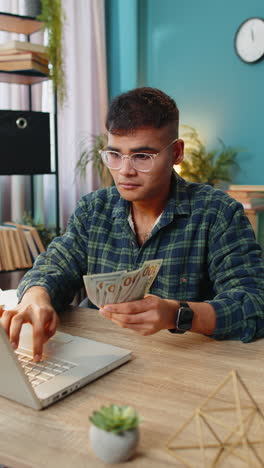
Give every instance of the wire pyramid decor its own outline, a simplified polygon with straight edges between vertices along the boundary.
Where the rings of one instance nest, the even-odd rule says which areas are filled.
[[[177,459],[185,466],[192,468],[211,468],[223,466],[237,466],[239,458],[241,467],[260,468],[264,466],[264,415],[236,370],[232,370],[206,399],[169,439],[165,446],[166,451]]]

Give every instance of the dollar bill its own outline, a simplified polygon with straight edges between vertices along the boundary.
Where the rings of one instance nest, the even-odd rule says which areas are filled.
[[[157,275],[162,263],[162,259],[155,259],[153,260],[145,261],[141,267],[136,270],[128,272],[123,270],[115,272],[89,275],[84,275],[83,277],[87,295],[91,301],[98,307],[101,307],[108,304],[127,302],[142,299],[147,294]]]
[[[84,275],[83,278],[86,291],[89,298],[98,308],[105,304],[104,300],[106,295],[114,290],[117,295],[119,288],[119,281],[125,271],[107,273],[88,275]],[[106,290],[106,282],[111,283],[108,286],[108,290]]]
[[[124,274],[123,274],[120,282],[119,289],[119,293],[115,301],[116,303],[127,302],[132,295],[134,289],[142,270],[142,267],[138,269]]]
[[[148,292],[157,275],[159,270],[162,263],[162,259],[155,260],[145,261],[134,283],[133,288],[129,293],[129,295],[122,297],[122,301],[117,302],[126,302],[138,300],[143,298]]]

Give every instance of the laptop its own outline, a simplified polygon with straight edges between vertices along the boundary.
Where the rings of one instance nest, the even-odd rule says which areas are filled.
[[[42,361],[34,364],[32,357],[32,328],[30,324],[23,324],[19,347],[15,352],[4,330],[0,324],[0,395],[29,407],[40,410],[63,398],[78,389],[131,359],[132,354],[129,350],[64,333],[58,332],[44,345]]]

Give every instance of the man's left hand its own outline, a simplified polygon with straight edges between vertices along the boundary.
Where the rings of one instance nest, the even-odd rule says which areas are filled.
[[[99,313],[113,322],[123,328],[129,328],[142,335],[151,335],[163,329],[175,328],[176,317],[179,306],[178,301],[163,299],[154,295],[147,295],[143,299],[135,301],[117,304],[106,305],[99,310]]]

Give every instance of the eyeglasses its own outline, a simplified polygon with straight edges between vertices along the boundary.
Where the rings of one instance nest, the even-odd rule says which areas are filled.
[[[105,165],[110,169],[117,170],[121,169],[123,160],[126,158],[128,158],[133,168],[138,171],[143,172],[149,172],[153,169],[154,160],[160,153],[170,147],[174,143],[179,139],[175,139],[156,154],[144,153],[134,153],[130,155],[125,155],[115,151],[109,150],[99,150],[99,152]]]

